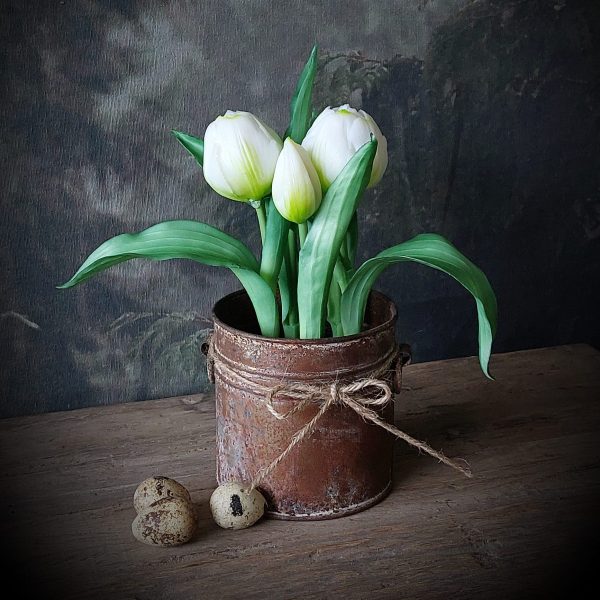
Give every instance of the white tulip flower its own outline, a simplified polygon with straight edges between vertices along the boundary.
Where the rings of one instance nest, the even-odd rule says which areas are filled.
[[[275,132],[249,112],[228,110],[224,115],[220,116],[207,127],[204,139],[204,150],[203,169],[205,180],[219,194],[227,198],[238,201],[258,201],[270,193],[276,162],[282,147],[281,139]]]
[[[312,124],[303,141],[302,145],[308,152],[319,176],[323,192],[327,190],[350,159],[360,147],[369,141],[372,134],[378,142],[378,146],[368,187],[372,187],[380,181],[387,167],[388,162],[387,145],[387,140],[371,116],[362,110],[357,110],[346,104],[336,108],[326,107]]]
[[[276,207],[280,214],[289,221],[299,224],[303,223],[317,211],[321,203],[322,193],[319,178],[306,150],[290,138],[286,138],[276,165],[272,188],[272,197]]]

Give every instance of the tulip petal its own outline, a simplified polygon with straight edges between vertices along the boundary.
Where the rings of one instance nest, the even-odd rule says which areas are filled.
[[[273,180],[272,194],[273,200],[280,214],[290,221],[297,223],[303,223],[314,214],[319,207],[321,200],[321,188],[318,177],[305,149],[288,138],[278,159]]]
[[[281,140],[274,131],[250,113],[241,111],[227,111],[223,116],[219,117],[207,127],[204,143],[204,173],[206,181],[219,194],[230,199],[240,201],[259,200],[269,194],[276,162],[282,146]]]
[[[324,192],[326,191],[358,149],[370,140],[372,135],[378,140],[378,149],[369,183],[369,188],[379,182],[387,166],[387,141],[372,118],[362,110],[358,111],[346,104],[336,108],[327,107],[317,118],[311,127],[302,143],[308,152],[318,174]]]

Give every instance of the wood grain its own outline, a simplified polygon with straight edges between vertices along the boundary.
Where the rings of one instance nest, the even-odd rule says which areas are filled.
[[[394,490],[385,501],[363,513],[333,521],[308,523],[263,521],[251,529],[235,532],[220,530],[212,521],[207,503],[214,486],[214,409],[211,396],[202,395],[87,409],[0,421],[2,540],[11,557],[3,561],[11,580],[48,598],[186,599],[191,598],[487,598],[558,597],[582,583],[588,563],[598,561],[595,540],[599,520],[597,508],[600,497],[600,353],[586,345],[575,345],[498,355],[491,362],[497,381],[487,381],[480,374],[475,357],[410,366],[405,370],[404,389],[396,404],[396,425],[453,457],[464,457],[470,463],[476,476],[470,481],[433,460],[397,443]],[[200,510],[200,529],[195,541],[174,549],[149,548],[137,542],[129,531],[134,515],[132,496],[137,483],[154,473],[172,476],[187,486]]]

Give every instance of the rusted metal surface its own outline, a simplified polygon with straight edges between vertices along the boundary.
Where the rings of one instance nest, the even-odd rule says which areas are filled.
[[[287,447],[293,437],[319,410],[315,404],[280,421],[271,415],[264,404],[264,388],[294,382],[325,384],[335,380],[343,384],[366,376],[384,365],[397,350],[395,335],[396,310],[392,302],[381,294],[373,292],[366,313],[367,330],[354,336],[313,340],[268,339],[256,334],[257,327],[252,308],[244,292],[229,295],[217,303],[214,310],[213,348],[215,360],[257,385],[240,385],[239,381],[227,375],[227,369],[215,368],[215,382],[217,429],[216,444],[218,482],[239,481],[248,482]],[[306,520],[335,518],[363,510],[385,497],[391,485],[393,438],[383,429],[364,421],[351,409],[336,405],[321,418],[312,436],[303,440],[259,487],[269,502],[268,515],[276,518]],[[397,362],[384,378],[398,390],[400,366],[407,360],[407,348],[403,348]],[[274,400],[274,406],[280,414],[289,411],[296,401],[283,394]],[[380,412],[381,416],[390,422],[394,419],[391,403]]]

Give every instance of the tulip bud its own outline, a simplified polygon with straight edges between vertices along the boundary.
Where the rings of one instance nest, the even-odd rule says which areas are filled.
[[[277,161],[272,187],[272,198],[279,213],[286,219],[295,223],[303,223],[317,211],[321,203],[322,193],[317,173],[305,149],[294,142],[291,138],[287,138]]]
[[[346,104],[337,108],[327,107],[316,119],[303,140],[302,145],[308,152],[319,176],[323,192],[327,190],[346,164],[359,148],[370,140],[373,134],[378,144],[368,187],[372,187],[380,181],[388,165],[387,140],[371,116],[362,110],[358,111]]]
[[[275,132],[250,113],[246,112],[228,110],[225,115],[220,116],[207,127],[204,139],[204,150],[203,169],[205,180],[219,194],[227,198],[238,201],[259,200],[270,193],[276,162],[282,147],[282,141]]]

